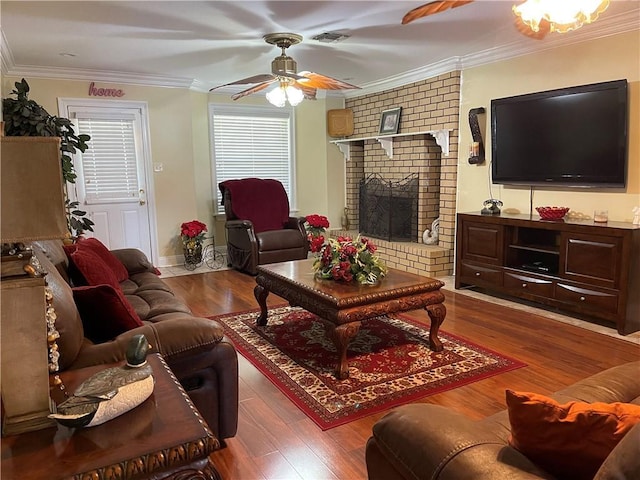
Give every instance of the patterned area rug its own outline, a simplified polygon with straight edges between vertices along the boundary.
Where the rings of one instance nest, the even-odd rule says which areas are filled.
[[[327,334],[325,324],[316,316],[302,309],[283,306],[269,309],[268,325],[264,327],[255,326],[259,310],[212,317],[224,325],[226,335],[232,340],[238,351],[266,376],[309,417],[323,430],[331,428],[400,404],[477,381],[481,379],[524,366],[521,362],[504,356],[441,330],[439,335],[444,347],[443,352],[432,352],[428,346],[429,324],[415,321],[404,315],[380,317],[363,322],[358,335],[349,343],[348,356],[350,378],[338,381],[334,374],[337,357],[336,349]]]

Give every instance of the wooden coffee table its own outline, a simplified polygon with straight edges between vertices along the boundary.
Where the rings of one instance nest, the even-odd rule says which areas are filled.
[[[378,284],[373,286],[354,283],[348,284],[327,280],[316,279],[312,269],[313,259],[308,259],[263,265],[258,267],[254,294],[262,311],[256,324],[266,326],[268,315],[266,301],[270,291],[288,301],[293,306],[299,306],[317,315],[331,327],[331,338],[338,352],[336,375],[340,380],[348,378],[347,348],[350,341],[358,332],[362,321],[382,315],[425,308],[431,321],[429,338],[431,350],[440,351],[444,348],[438,337],[439,328],[445,317],[444,295],[440,290],[444,283],[438,280],[393,269],[389,269],[386,277]]]
[[[56,480],[91,480],[184,479],[221,479],[208,455],[220,447],[219,443],[163,359],[157,353],[148,356],[156,383],[152,396],[136,408],[102,425],[87,428],[71,429],[58,424],[50,428],[1,438],[1,470],[3,479]],[[62,372],[60,376],[70,392],[87,378],[111,364]],[[65,397],[58,391],[53,394],[61,401]]]

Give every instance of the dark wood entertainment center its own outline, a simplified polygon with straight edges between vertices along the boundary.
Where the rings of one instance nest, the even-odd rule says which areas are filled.
[[[558,221],[546,221],[527,214],[482,215],[478,213],[462,213],[457,215],[457,245],[455,275],[455,288],[472,285],[491,291],[536,302],[601,320],[615,326],[621,335],[640,330],[640,226],[619,222],[595,223],[591,220],[566,219]]]

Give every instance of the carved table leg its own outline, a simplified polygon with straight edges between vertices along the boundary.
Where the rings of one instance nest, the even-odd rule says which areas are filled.
[[[267,306],[266,302],[269,292],[269,290],[259,284],[254,287],[254,295],[261,309],[261,313],[255,323],[259,326],[267,326]]]
[[[331,332],[331,336],[334,344],[338,352],[338,360],[336,372],[336,377],[341,380],[349,377],[347,357],[347,348],[350,341],[358,332],[362,322],[357,321],[336,326]]]
[[[434,351],[438,352],[443,350],[443,345],[438,337],[439,329],[445,318],[446,314],[446,309],[443,303],[428,306],[424,307],[430,318],[431,323],[429,336],[430,348]]]

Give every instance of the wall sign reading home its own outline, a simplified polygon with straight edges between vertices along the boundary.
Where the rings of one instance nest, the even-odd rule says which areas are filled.
[[[90,82],[88,94],[89,96],[112,97],[122,97],[126,94],[122,89],[106,88],[99,88],[95,86],[95,82]]]

